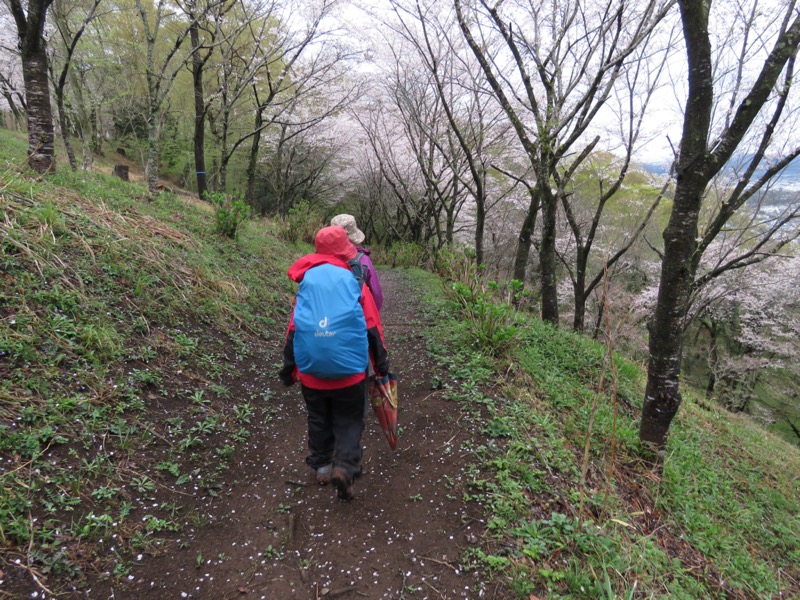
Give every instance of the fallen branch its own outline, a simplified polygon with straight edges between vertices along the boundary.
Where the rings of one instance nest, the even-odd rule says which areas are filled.
[[[285,480],[285,483],[298,486],[304,487],[308,487],[312,485],[313,484],[291,480]]]
[[[427,560],[441,565],[446,566],[452,569],[456,572],[458,572],[458,568],[454,566],[450,563],[445,561],[435,559],[431,557],[423,556],[419,556],[419,560]]]

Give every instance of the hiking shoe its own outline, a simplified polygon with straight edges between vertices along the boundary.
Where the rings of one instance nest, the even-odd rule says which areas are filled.
[[[353,498],[352,478],[340,467],[335,467],[332,472],[331,480],[337,491],[337,495],[340,500],[348,501]]]
[[[323,466],[316,469],[316,473],[317,483],[320,485],[327,485],[331,480],[332,468],[333,468],[332,464],[328,464]]]

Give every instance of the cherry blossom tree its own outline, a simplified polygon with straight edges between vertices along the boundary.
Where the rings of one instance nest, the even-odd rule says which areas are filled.
[[[5,106],[11,113],[15,127],[19,127],[23,124],[26,106],[20,65],[15,55],[16,49],[16,43],[12,35],[13,27],[10,15],[0,14],[0,95],[5,103]]]
[[[542,235],[539,250],[542,319],[558,324],[559,319],[556,247],[558,212],[563,196],[558,191],[559,173],[573,173],[591,153],[597,143],[589,128],[604,107],[637,48],[644,44],[673,5],[672,0],[640,2],[582,2],[566,0],[542,5],[480,1],[470,4],[457,0],[455,6],[459,25],[491,88],[515,131],[535,181],[530,187],[530,205],[519,234],[514,270],[514,278],[524,281],[538,211],[542,212]]]

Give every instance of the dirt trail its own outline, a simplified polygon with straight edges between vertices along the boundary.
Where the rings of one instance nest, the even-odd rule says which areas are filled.
[[[144,599],[186,598],[261,598],[268,599],[367,598],[464,598],[501,597],[460,566],[463,548],[474,545],[483,531],[479,506],[464,502],[464,468],[469,459],[461,445],[471,435],[455,404],[430,391],[431,367],[425,351],[418,301],[399,272],[385,271],[380,273],[386,299],[382,312],[392,371],[399,377],[401,434],[397,451],[391,452],[372,413],[368,417],[364,438],[364,475],[355,485],[356,498],[350,503],[337,500],[333,486],[318,486],[304,460],[306,453],[305,410],[299,387],[284,389],[272,376],[280,353],[276,340],[271,360],[260,369],[242,369],[241,391],[273,389],[276,393],[268,400],[267,419],[235,453],[218,496],[210,500],[192,524],[158,556],[143,556],[136,564],[124,589],[102,586],[86,593],[89,598]]]

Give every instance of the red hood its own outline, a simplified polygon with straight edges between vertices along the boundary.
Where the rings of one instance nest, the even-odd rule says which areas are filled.
[[[324,264],[329,264],[349,269],[347,263],[333,256],[323,254],[313,253],[304,256],[299,259],[288,268],[288,275],[290,279],[298,283],[302,280],[306,272],[312,268]]]

